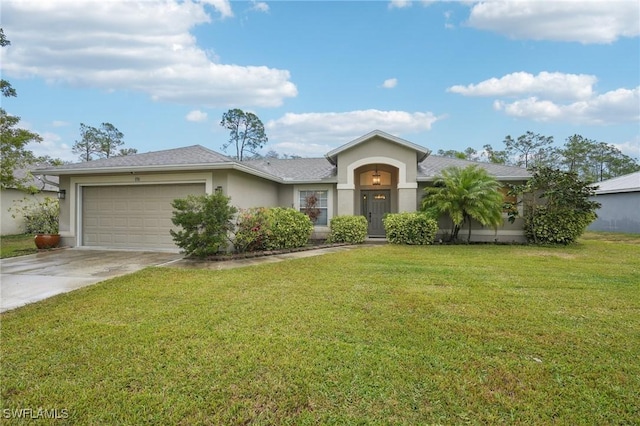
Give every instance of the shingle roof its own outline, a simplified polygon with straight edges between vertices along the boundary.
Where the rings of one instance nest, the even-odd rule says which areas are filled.
[[[58,176],[44,176],[39,173],[31,173],[29,176],[28,174],[30,170],[26,169],[15,169],[13,172],[14,177],[19,180],[26,179],[24,178],[28,179],[24,182],[25,186],[32,186],[36,188],[40,191],[58,191]]]
[[[596,194],[618,193],[625,192],[640,192],[640,172],[636,172],[634,173],[628,174],[600,182],[596,184],[599,188],[596,190]]]
[[[531,175],[527,170],[519,167],[509,166],[498,164],[481,162],[477,162],[460,159],[445,157],[431,155],[418,164],[418,180],[423,181],[427,181],[432,180],[434,176],[438,174],[444,169],[448,167],[466,167],[470,165],[477,165],[485,169],[490,174],[501,180],[520,180],[529,178]]]
[[[101,159],[85,162],[70,164],[42,169],[38,169],[39,172],[52,172],[57,173],[67,171],[87,170],[99,171],[105,169],[111,170],[121,168],[132,168],[166,166],[193,165],[224,163],[231,163],[235,161],[228,157],[199,145],[185,147],[145,153]]]
[[[287,182],[323,181],[336,182],[336,167],[329,163],[326,158],[298,158],[296,159],[266,159],[246,161],[243,164],[270,174],[275,176]]]

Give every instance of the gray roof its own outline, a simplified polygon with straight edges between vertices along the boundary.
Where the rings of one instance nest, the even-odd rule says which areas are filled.
[[[295,159],[266,159],[246,161],[243,164],[273,175],[286,182],[300,182],[319,181],[336,182],[336,167],[331,164],[326,158],[297,158]]]
[[[189,166],[189,168],[196,166],[218,164],[227,164],[235,162],[231,158],[199,145],[131,155],[114,157],[84,162],[70,164],[66,164],[62,166],[38,169],[38,172],[45,172],[55,174],[70,174],[64,172],[91,172],[114,171],[121,169],[134,170],[152,168],[165,168],[171,166]]]
[[[46,176],[40,173],[34,171],[30,174],[30,169],[15,169],[13,172],[14,177],[18,180],[26,179],[24,183],[25,186],[32,186],[36,188],[40,191],[46,191],[57,192],[59,188],[58,185],[59,180],[57,176]],[[32,168],[38,168],[37,164]]]
[[[640,172],[636,172],[607,180],[594,184],[600,187],[596,190],[596,194],[620,193],[625,192],[640,192]]]
[[[418,164],[418,181],[428,181],[433,180],[434,176],[438,174],[444,169],[448,167],[459,167],[463,168],[472,165],[477,165],[485,169],[490,175],[494,176],[500,180],[520,180],[527,179],[532,176],[527,170],[523,168],[498,164],[482,162],[477,162],[454,158],[431,155]]]
[[[227,169],[238,170],[278,182],[287,183],[322,182],[337,182],[336,169],[328,157],[322,158],[272,159],[251,160],[239,162],[231,158],[199,145],[186,147],[98,160],[39,169],[35,173],[51,175],[91,174],[121,172],[148,172]],[[522,180],[531,176],[528,172],[521,168],[488,163],[481,163],[445,157],[430,156],[418,163],[418,181],[429,181],[444,168],[451,166],[465,167],[471,164],[476,164],[486,169],[489,173],[502,180]],[[421,156],[427,150],[416,152]],[[360,138],[356,140],[361,142],[366,139]],[[380,135],[379,131],[374,134]]]

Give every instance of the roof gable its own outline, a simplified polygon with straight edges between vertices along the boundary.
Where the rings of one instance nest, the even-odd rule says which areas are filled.
[[[328,161],[335,165],[337,164],[338,156],[342,153],[376,137],[381,138],[387,141],[413,150],[416,152],[417,162],[424,160],[431,152],[426,148],[403,139],[379,130],[375,130],[331,151],[325,155]]]

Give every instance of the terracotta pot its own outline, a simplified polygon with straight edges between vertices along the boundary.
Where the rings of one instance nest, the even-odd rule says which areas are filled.
[[[58,246],[60,242],[60,234],[37,234],[35,237],[35,244],[38,249],[47,249],[54,248]]]

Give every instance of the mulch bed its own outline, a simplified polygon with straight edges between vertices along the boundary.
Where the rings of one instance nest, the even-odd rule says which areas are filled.
[[[221,261],[225,261],[256,258],[260,257],[284,254],[298,252],[344,246],[350,245],[345,243],[328,244],[323,242],[311,241],[307,246],[289,249],[261,251],[259,251],[240,253],[225,253],[209,256],[200,260],[212,261],[216,262]]]

